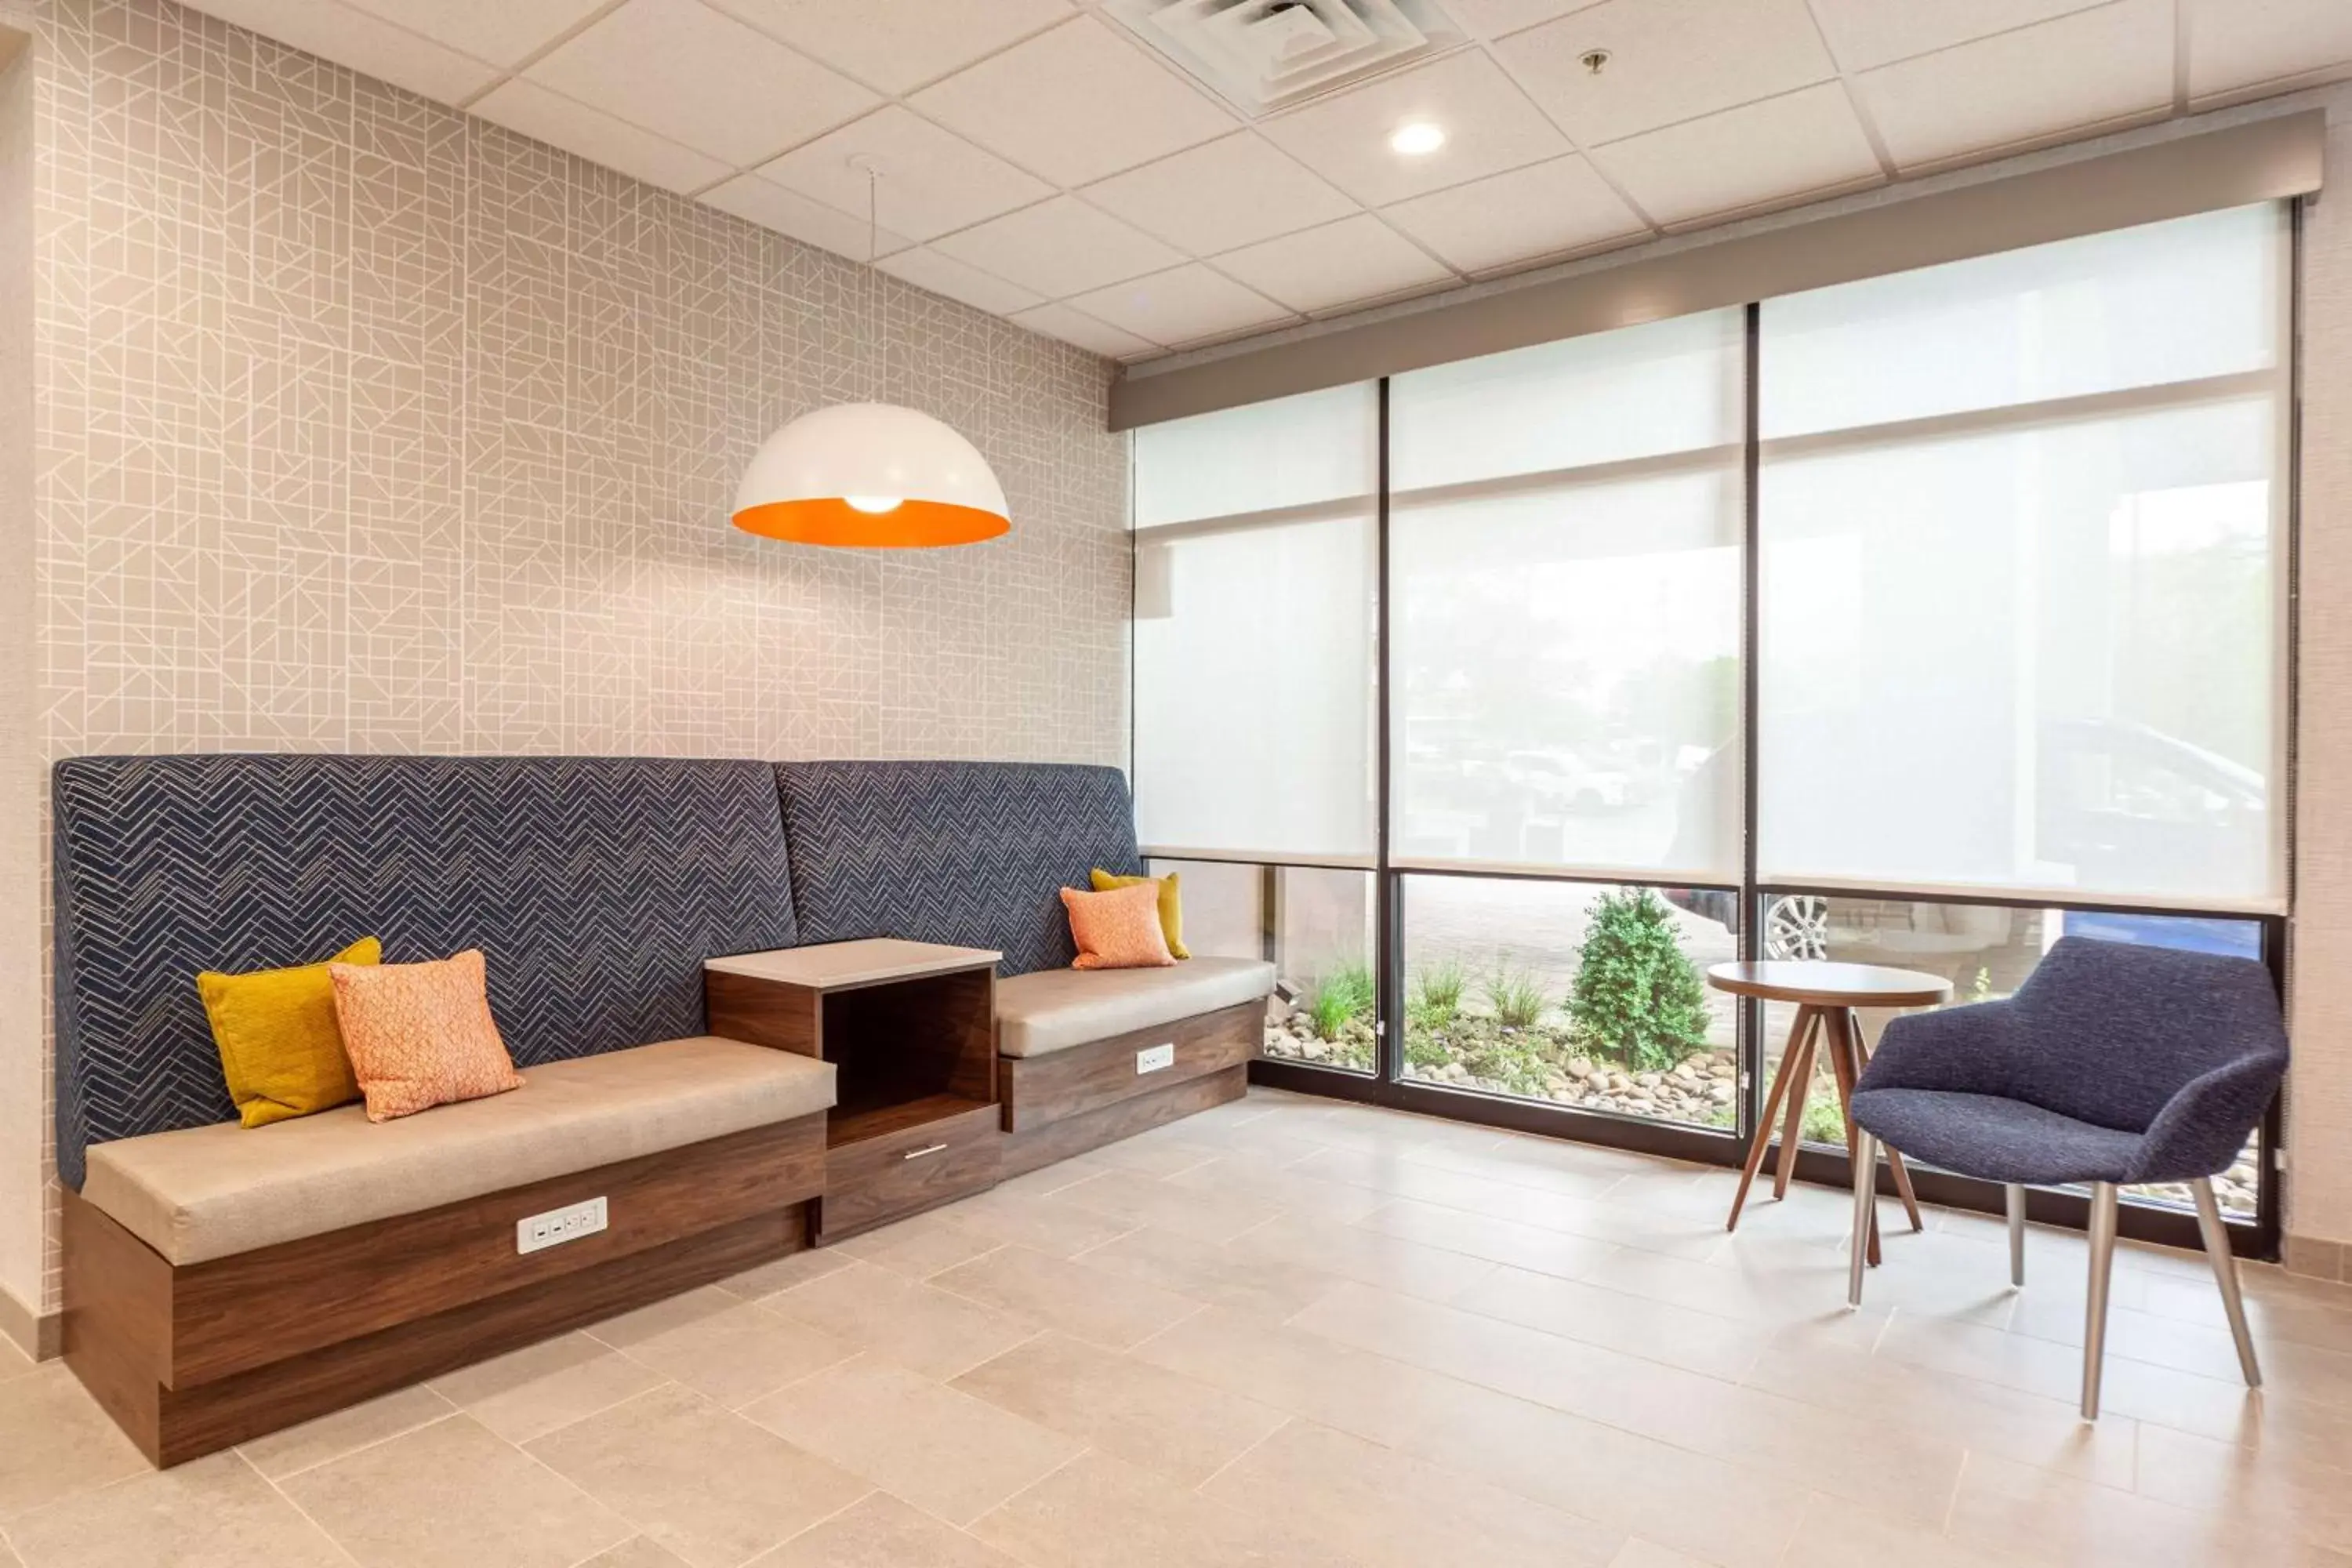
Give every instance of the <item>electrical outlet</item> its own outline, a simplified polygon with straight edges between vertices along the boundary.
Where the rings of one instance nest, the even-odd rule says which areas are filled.
[[[516,1223],[518,1254],[528,1254],[604,1231],[608,1227],[607,1198],[602,1195],[570,1205],[525,1217]]]
[[[1171,1068],[1174,1063],[1174,1045],[1171,1042],[1139,1050],[1136,1055],[1136,1072],[1141,1075]]]

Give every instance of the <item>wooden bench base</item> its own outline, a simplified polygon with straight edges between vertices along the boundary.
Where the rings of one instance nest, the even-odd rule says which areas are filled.
[[[64,1218],[65,1360],[97,1400],[156,1465],[170,1466],[740,1271],[810,1245],[809,1205],[824,1184],[824,1118],[819,1114],[441,1207],[197,1265],[175,1267],[78,1194],[66,1194]],[[518,1219],[599,1194],[609,1200],[606,1230],[529,1255],[515,1251]]]
[[[1244,1096],[1247,1089],[1246,1064],[1231,1067],[1020,1132],[1005,1134],[1001,1157],[1001,1178],[1008,1179]]]
[[[1009,1176],[1101,1145],[1234,1098],[1244,1092],[1246,1066],[1262,1041],[1265,1005],[1255,1001],[1034,1058],[1000,1058],[1000,1090],[1006,1134],[1002,1173]],[[1142,1052],[1164,1048],[1172,1058],[1166,1066],[1145,1071]]]

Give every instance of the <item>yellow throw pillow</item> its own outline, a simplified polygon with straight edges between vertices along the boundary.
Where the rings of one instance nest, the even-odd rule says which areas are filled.
[[[1181,920],[1178,873],[1172,873],[1158,878],[1116,875],[1097,868],[1091,871],[1092,888],[1097,891],[1107,891],[1153,880],[1159,887],[1158,911],[1167,946],[1172,958],[1181,961],[1191,956],[1181,939]]]
[[[330,963],[373,966],[381,962],[380,940],[369,935],[326,962],[240,974],[204,972],[195,978],[222,1060],[226,1083],[244,1126],[251,1128],[329,1109],[361,1098],[339,1028]]]

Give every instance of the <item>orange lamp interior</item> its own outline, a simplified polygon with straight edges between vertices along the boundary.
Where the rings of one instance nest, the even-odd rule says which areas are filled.
[[[1009,531],[1009,519],[980,509],[939,502],[908,500],[885,513],[861,510],[836,497],[763,503],[735,512],[733,525],[747,532],[790,542],[846,548],[918,548],[958,545],[983,541]]]

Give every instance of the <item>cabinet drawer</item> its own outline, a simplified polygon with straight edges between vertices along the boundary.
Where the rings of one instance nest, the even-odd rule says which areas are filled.
[[[1000,1110],[994,1104],[976,1104],[969,1111],[831,1148],[827,1152],[825,1193],[819,1205],[819,1239],[827,1240],[986,1189],[997,1182],[1000,1164]]]

